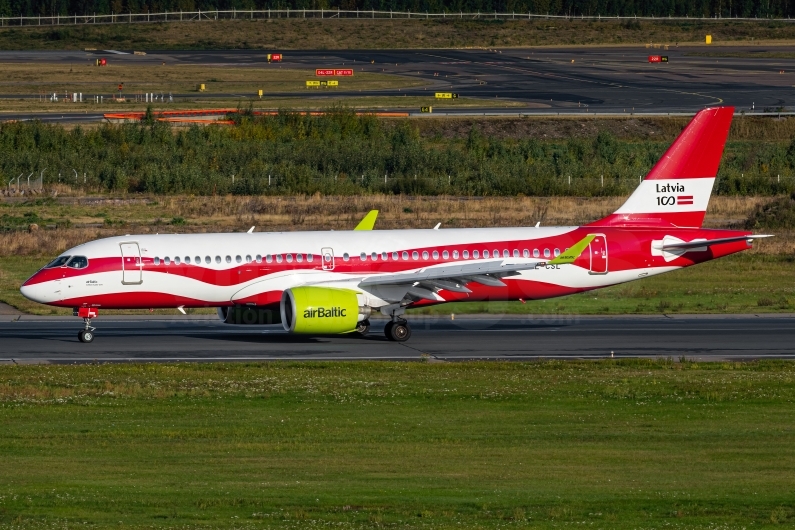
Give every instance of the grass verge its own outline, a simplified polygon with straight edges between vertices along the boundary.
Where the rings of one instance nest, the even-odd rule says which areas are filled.
[[[601,362],[499,363],[355,363],[30,366],[0,367],[0,526],[17,529],[84,526],[138,528],[542,528],[587,526],[597,528],[764,528],[791,523],[795,514],[795,449],[791,441],[795,435],[795,365],[786,362],[708,363],[606,360]]]
[[[42,93],[45,98],[55,92],[60,96],[64,93],[83,92],[87,100],[89,94],[117,94],[117,84],[124,83],[124,95],[129,99],[139,95],[142,101],[144,92],[166,93],[199,93],[200,85],[205,84],[204,94],[244,93],[249,96],[256,95],[259,88],[267,92],[287,92],[304,91],[313,93],[318,92],[306,90],[305,80],[317,80],[314,70],[289,69],[277,64],[262,63],[250,66],[229,67],[209,65],[130,64],[121,63],[99,68],[87,61],[73,64],[57,63],[12,63],[0,64],[4,76],[0,84],[0,94],[33,94]],[[340,90],[380,90],[424,86],[424,81],[396,75],[357,71],[354,76],[340,80]],[[47,106],[54,107],[97,108],[92,104],[77,105],[61,103]]]

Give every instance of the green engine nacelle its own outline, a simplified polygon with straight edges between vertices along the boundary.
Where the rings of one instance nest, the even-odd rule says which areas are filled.
[[[358,323],[369,316],[370,308],[364,305],[363,296],[355,291],[347,289],[309,286],[288,289],[283,292],[280,308],[282,324],[288,332],[303,334],[341,334],[355,331]]]

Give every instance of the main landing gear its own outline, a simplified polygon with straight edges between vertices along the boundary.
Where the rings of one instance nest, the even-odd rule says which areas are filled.
[[[384,329],[384,334],[389,340],[397,342],[406,342],[411,336],[411,330],[407,321],[403,319],[397,319],[387,323]]]
[[[83,318],[85,326],[83,330],[79,331],[78,336],[79,341],[83,343],[89,343],[93,342],[95,336],[94,334],[95,328],[91,326],[91,319],[98,317],[98,309],[94,308],[75,308],[73,311],[73,315]]]

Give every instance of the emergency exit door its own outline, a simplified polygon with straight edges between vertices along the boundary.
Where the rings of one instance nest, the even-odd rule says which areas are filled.
[[[590,263],[589,274],[608,274],[608,252],[605,234],[589,234],[594,236],[589,245]]]

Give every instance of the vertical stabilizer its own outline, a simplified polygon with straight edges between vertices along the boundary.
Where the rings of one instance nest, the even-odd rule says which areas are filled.
[[[700,111],[677,138],[651,170],[643,181],[628,199],[615,213],[588,226],[650,226],[701,227],[707,207],[733,116],[734,107],[718,107]]]

